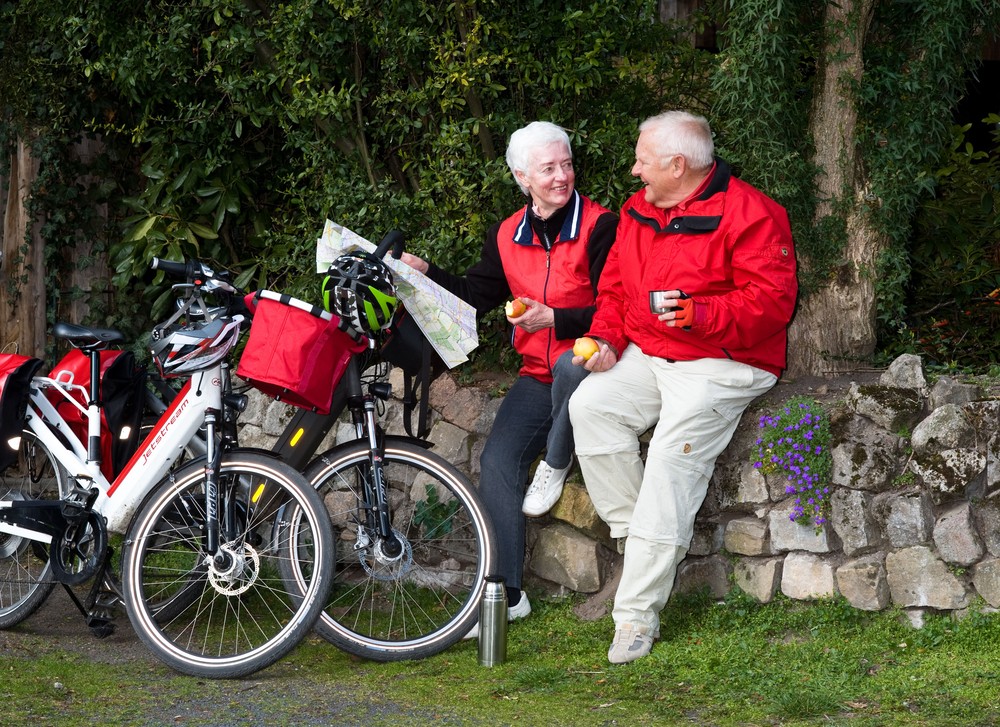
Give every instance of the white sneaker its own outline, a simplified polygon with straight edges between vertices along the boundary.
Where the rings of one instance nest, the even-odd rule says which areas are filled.
[[[616,630],[614,639],[609,649],[608,656],[609,661],[614,664],[622,664],[631,662],[649,654],[653,644],[654,638],[638,630],[633,624],[626,623]]]
[[[513,606],[508,606],[508,622],[524,618],[531,614],[531,606],[526,593],[522,591],[519,601]],[[463,640],[477,639],[479,634],[479,623],[477,622],[463,638]]]
[[[571,455],[570,464],[561,469],[554,469],[544,461],[540,462],[536,469],[533,479],[527,490],[522,506],[522,512],[526,515],[532,517],[538,517],[548,512],[560,498],[566,479],[573,464],[573,459]]]

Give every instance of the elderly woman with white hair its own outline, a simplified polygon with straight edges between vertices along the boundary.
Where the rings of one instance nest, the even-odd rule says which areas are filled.
[[[588,371],[571,364],[573,342],[588,330],[595,309],[597,285],[615,235],[617,216],[576,191],[570,139],[564,130],[552,123],[535,121],[512,133],[505,158],[514,178],[527,199],[524,206],[488,230],[479,261],[459,277],[408,253],[401,259],[474,306],[481,315],[512,298],[521,300],[525,310],[508,311],[508,321],[514,326],[512,341],[523,360],[518,378],[502,402],[482,454],[479,491],[492,518],[498,541],[498,574],[505,578],[511,620],[528,616],[532,607],[521,589],[525,544],[525,516],[541,516],[558,501],[573,461],[573,435],[568,413],[568,399]],[[529,469],[544,449],[545,455],[526,490]],[[477,626],[466,637],[478,636]]]

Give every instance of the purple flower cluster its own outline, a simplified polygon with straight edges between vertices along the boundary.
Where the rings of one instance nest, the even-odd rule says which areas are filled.
[[[761,434],[757,439],[753,466],[766,474],[782,471],[787,474],[786,494],[796,495],[790,519],[797,522],[810,519],[818,529],[826,522],[829,505],[829,490],[827,486],[831,465],[828,449],[829,427],[827,420],[819,413],[813,412],[813,403],[795,398],[773,414],[763,414],[758,421]]]

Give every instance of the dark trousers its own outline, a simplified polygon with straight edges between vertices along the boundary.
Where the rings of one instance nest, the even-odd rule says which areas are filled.
[[[569,465],[574,446],[568,412],[569,397],[588,373],[584,368],[571,365],[572,352],[567,352],[557,362],[553,370],[554,382],[548,385],[530,377],[519,377],[501,403],[481,456],[479,493],[492,520],[498,543],[498,561],[497,574],[504,577],[506,585],[513,588],[521,588],[525,545],[525,517],[521,510],[530,468],[543,449],[547,450],[545,461],[556,469]]]

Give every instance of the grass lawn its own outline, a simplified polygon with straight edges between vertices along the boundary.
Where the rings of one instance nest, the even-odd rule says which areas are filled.
[[[534,600],[532,617],[510,625],[507,663],[490,669],[478,665],[476,642],[462,642],[444,653],[422,661],[385,664],[355,660],[314,637],[279,664],[239,682],[205,682],[178,675],[154,662],[123,669],[121,664],[90,663],[49,643],[38,653],[0,656],[5,678],[0,689],[8,703],[29,706],[23,720],[3,723],[61,724],[80,723],[238,725],[274,724],[467,725],[963,725],[1000,725],[1000,617],[974,609],[961,621],[930,614],[919,631],[898,611],[866,614],[838,601],[806,604],[782,599],[765,606],[738,595],[721,604],[698,598],[674,599],[662,614],[661,636],[650,656],[628,665],[612,666],[605,659],[613,628],[609,616],[595,622],[582,622],[571,612],[572,600]]]

